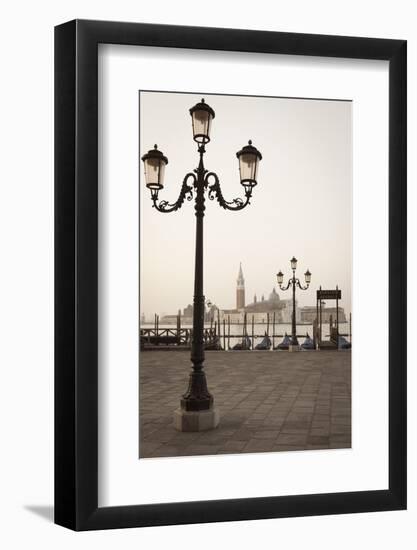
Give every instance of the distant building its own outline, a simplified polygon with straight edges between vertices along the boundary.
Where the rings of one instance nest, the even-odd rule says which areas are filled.
[[[176,324],[177,322],[178,316],[176,315],[164,315],[159,321],[160,324]]]
[[[192,323],[193,313],[193,306],[190,304],[188,304],[186,308],[183,309],[183,315],[181,321],[182,323],[186,324],[190,324]]]
[[[240,266],[237,280],[236,297],[236,309],[239,310],[245,307],[245,281],[243,275],[242,269],[242,265],[240,263]]]
[[[317,311],[315,306],[305,306],[300,309],[300,320],[302,323],[311,324],[316,319],[317,315]],[[336,307],[322,307],[322,323],[329,323],[331,315],[334,323],[336,320]],[[343,308],[339,306],[339,323],[343,323],[347,322],[345,313]]]
[[[183,314],[181,317],[181,323],[184,324],[192,324],[193,320],[193,305],[189,304],[186,308],[183,309]],[[205,308],[204,318],[205,322],[210,322],[212,315],[211,311],[212,313],[214,310],[218,310],[216,306],[210,306],[210,310]],[[179,315],[181,315],[181,313],[179,310]]]
[[[232,309],[222,309],[219,311],[220,321],[226,320],[230,319],[230,323],[242,323],[246,314],[248,322],[252,322],[252,317],[255,323],[266,323],[268,319],[272,322],[274,317],[276,323],[290,323],[292,318],[292,299],[281,300],[275,288],[273,288],[267,300],[263,294],[259,302],[255,293],[253,302],[245,305],[245,280],[243,274],[242,265],[240,264],[237,280],[236,293],[236,308]],[[299,316],[296,301],[296,311],[297,321]]]
[[[177,315],[165,315],[160,319],[160,323],[167,324],[177,324],[179,318],[181,325],[192,325],[193,321],[193,305],[189,304],[183,309],[182,314],[180,309]],[[204,318],[205,322],[210,322],[211,318],[214,320],[218,319],[212,313],[215,309],[217,312],[217,307],[212,305],[209,310],[205,309]]]

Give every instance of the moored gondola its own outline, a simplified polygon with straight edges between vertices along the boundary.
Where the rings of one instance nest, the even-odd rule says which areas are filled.
[[[338,339],[338,348],[341,349],[351,349],[351,343],[344,337],[343,336],[339,336]]]
[[[249,337],[247,336],[243,336],[241,342],[239,342],[229,349],[239,351],[246,350],[250,350],[251,348],[251,341]]]
[[[265,335],[261,342],[255,346],[255,350],[270,350],[271,348],[272,343],[270,338],[269,337],[265,331]]]
[[[315,348],[313,340],[310,337],[308,333],[306,333],[306,336],[304,341],[301,345],[301,348],[305,350],[314,350]]]
[[[221,343],[221,340],[219,336],[215,336],[214,338],[205,344],[204,349],[209,351],[216,350],[214,351],[219,351],[223,350]]]
[[[285,335],[281,343],[276,346],[275,346],[274,350],[288,350],[291,342],[291,338],[285,332]]]

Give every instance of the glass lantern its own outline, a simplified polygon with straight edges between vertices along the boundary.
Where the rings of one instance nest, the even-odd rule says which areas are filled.
[[[165,167],[168,163],[168,159],[164,156],[162,152],[158,150],[156,143],[153,150],[152,148],[149,152],[142,156],[142,160],[144,163],[144,167],[146,187],[152,190],[159,190],[163,188],[164,184]]]
[[[239,160],[240,179],[243,186],[254,187],[257,183],[259,161],[263,158],[261,154],[252,144],[253,141],[249,140],[248,145],[244,146],[236,155]]]
[[[211,123],[215,116],[215,112],[210,106],[206,104],[203,98],[200,103],[198,103],[190,109],[190,112],[192,119],[193,139],[198,143],[203,145],[209,142],[210,140]]]

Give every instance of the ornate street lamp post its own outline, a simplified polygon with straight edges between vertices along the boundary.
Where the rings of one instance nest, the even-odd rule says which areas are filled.
[[[210,200],[217,199],[221,207],[235,211],[241,210],[249,204],[253,189],[257,184],[257,177],[259,162],[262,158],[260,152],[250,143],[237,152],[240,172],[240,180],[245,192],[245,199],[236,198],[229,202],[224,199],[218,176],[213,172],[206,171],[203,160],[206,145],[210,140],[210,131],[215,114],[212,108],[203,100],[190,109],[192,120],[193,139],[198,145],[199,163],[197,168],[185,175],[178,199],[173,203],[163,200],[158,201],[159,193],[163,188],[164,173],[168,160],[156,146],[141,158],[144,164],[146,186],[150,189],[153,205],[159,212],[166,213],[178,210],[186,200],[191,201],[195,192],[196,237],[195,268],[193,310],[193,331],[191,355],[192,368],[187,391],[182,397],[179,408],[174,414],[174,426],[181,431],[199,431],[216,427],[219,421],[218,413],[214,407],[213,397],[208,390],[204,368],[204,321],[205,299],[203,292],[203,220],[205,208],[205,196],[206,190]]]
[[[280,270],[277,275],[277,279],[279,287],[282,291],[286,291],[292,285],[292,300],[293,304],[292,311],[292,334],[291,343],[292,349],[298,349],[298,341],[296,331],[296,308],[295,303],[296,285],[302,290],[307,290],[311,281],[311,274],[308,269],[305,273],[305,277],[306,287],[302,286],[299,279],[295,277],[295,273],[297,266],[297,260],[294,256],[290,261],[293,274],[291,278],[290,278],[286,287],[282,287],[283,280],[284,276]]]

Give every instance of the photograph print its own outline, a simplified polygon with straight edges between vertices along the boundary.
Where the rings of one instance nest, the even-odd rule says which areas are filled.
[[[139,186],[140,190],[139,343],[139,459],[228,454],[292,452],[351,448],[352,246],[352,101],[345,100],[250,96],[140,90],[139,95]]]

